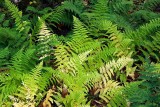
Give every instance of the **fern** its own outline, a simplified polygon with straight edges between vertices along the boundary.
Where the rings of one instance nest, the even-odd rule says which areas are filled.
[[[42,9],[42,3],[45,1],[38,1],[34,5],[38,7],[28,7],[27,11],[22,16],[22,11],[19,11],[18,6],[12,4],[9,0],[5,0],[6,7],[15,21],[13,28],[0,28],[0,94],[0,106],[12,106],[16,107],[29,106],[55,106],[76,107],[105,106],[109,107],[150,106],[159,106],[159,67],[159,51],[160,47],[159,38],[160,34],[159,29],[159,15],[154,8],[160,3],[157,0],[139,1],[139,3],[125,0],[84,0],[66,0],[54,7]],[[52,1],[48,1],[50,4],[59,3],[62,1]],[[63,27],[67,31],[63,36]],[[146,59],[153,61],[146,64]],[[141,26],[144,22],[150,22],[145,24]],[[4,21],[4,17],[2,14],[2,18]],[[1,12],[6,11],[2,9]]]
[[[1,88],[1,92],[3,93],[7,93],[5,95],[1,94],[1,101],[3,101],[4,102],[0,105],[5,105],[9,102],[12,102],[13,106],[16,107],[19,105],[24,106],[32,106],[30,105],[34,106],[38,105],[41,100],[44,96],[45,95],[44,90],[47,89],[47,88],[50,83],[50,81],[52,77],[52,72],[48,71],[42,72],[43,70],[42,71],[43,67],[41,62],[40,64],[35,67],[37,68],[33,68],[29,73],[24,73],[20,75],[20,74],[15,76],[12,72],[14,71],[10,71],[9,77],[8,77],[5,79],[1,79],[1,81],[3,84]],[[12,84],[8,84],[11,82],[12,80]],[[3,77],[5,77],[4,74]],[[43,81],[43,82],[41,81],[42,79]],[[4,92],[7,91],[9,92]],[[8,99],[10,98],[11,100]]]
[[[116,13],[117,14],[122,15],[120,14],[127,15],[128,15],[128,12],[132,10],[133,5],[133,1],[121,0],[116,0],[116,2],[110,2],[108,3],[111,9],[110,8],[111,11]]]
[[[60,79],[61,80],[63,80],[63,88],[59,90],[62,94],[62,97],[60,93],[55,93],[54,97],[56,100],[57,101],[63,105],[64,103],[64,106],[74,106],[78,105],[80,106],[89,105],[85,103],[87,103],[87,100],[85,98],[87,91],[87,87],[84,85],[87,85],[88,82],[92,81],[93,78],[97,78],[98,74],[96,73],[88,73],[84,72],[84,70],[83,68],[81,72],[81,69],[77,69],[79,70],[74,73],[76,74],[70,73],[57,72],[56,77]],[[80,59],[78,59],[76,60],[74,57],[75,62],[74,60],[73,63],[77,63],[76,66],[76,67],[81,66],[79,61],[79,65],[77,61]],[[66,96],[64,90],[68,91],[69,95],[68,93],[68,96],[66,92]],[[80,91],[77,91],[78,90]]]
[[[106,89],[105,88],[104,94],[106,90],[108,92],[107,96],[105,93],[105,95],[101,94],[104,95],[99,97],[101,98],[108,104],[105,104],[109,107],[112,107],[117,106],[126,107],[127,105],[127,101],[126,103],[125,98],[123,98],[120,90],[122,89],[113,89],[111,85],[110,83],[110,87],[112,90],[111,91]],[[116,88],[115,86],[114,88]]]
[[[0,28],[0,44],[1,56],[1,60],[4,61],[3,66],[7,66],[8,65],[5,60],[5,59],[8,60],[10,60],[13,55],[21,48],[22,48],[22,42],[25,46],[26,42],[24,42],[25,38],[21,37],[21,35],[13,29],[5,28]],[[8,61],[9,64],[10,61]]]
[[[26,74],[28,75],[24,75],[24,77],[22,81],[22,87],[18,88],[19,93],[14,95],[19,97],[18,98],[18,99],[26,101],[24,100],[28,100],[29,101],[28,103],[34,102],[34,97],[35,97],[39,87],[38,86],[38,81],[40,81],[38,77],[40,77],[40,71],[42,68],[42,63],[39,65],[38,65],[36,69],[34,69],[30,75]],[[30,83],[32,80],[32,85],[30,85]]]
[[[94,8],[93,13],[95,16],[95,17],[99,19],[104,18],[105,19],[108,11],[106,10],[108,9],[107,5],[107,1],[105,0],[99,0],[96,4]]]
[[[147,9],[154,10],[155,7],[156,9],[156,5],[157,7],[160,2],[157,0],[149,0],[144,3],[144,8]]]
[[[76,18],[74,18],[74,28],[73,37],[72,37],[73,39],[71,41],[67,42],[67,45],[73,50],[77,53],[81,53],[85,51],[84,50],[94,49],[95,48],[99,46],[99,44],[94,42],[91,38],[89,38],[87,34],[89,33],[87,31],[81,22]],[[85,43],[87,44],[84,44]]]
[[[130,69],[130,72],[128,69],[130,65],[131,67],[133,59],[128,58],[121,58],[116,61],[114,61],[114,60],[103,66],[100,69],[101,80],[100,80],[96,83],[95,84],[93,89],[97,89],[96,90],[94,93],[94,95],[98,95],[101,100],[97,101],[102,104],[103,100],[104,101],[103,105],[106,105],[110,107],[119,106],[126,107],[127,105],[127,100],[123,96],[121,92],[123,91],[123,86],[120,85],[120,82],[118,82],[118,78],[120,78],[120,81],[124,83],[126,83],[126,79],[127,75],[128,75],[134,72],[135,68]],[[126,68],[126,74],[124,73],[125,71],[122,71],[122,70],[125,66]],[[124,76],[125,74],[126,76]]]
[[[57,46],[57,49],[55,51],[55,56],[57,60],[57,64],[58,68],[62,70],[62,71],[65,70],[74,69],[71,67],[72,65],[70,61],[70,60],[73,56],[75,54],[82,54],[82,53],[100,46],[101,45],[97,42],[96,42],[90,38],[89,38],[87,34],[87,30],[83,27],[82,23],[77,19],[75,17],[75,26],[74,30],[73,35],[70,40],[65,43],[64,45],[62,44]]]
[[[50,89],[47,91],[47,94],[45,99],[43,103],[43,106],[51,106],[52,103],[53,105],[54,100],[53,102],[53,98],[52,100],[54,90]]]
[[[28,26],[29,22],[25,21],[22,20],[22,11],[19,11],[19,10],[15,5],[10,2],[12,1],[6,0],[5,1],[6,7],[7,7],[12,16],[15,20],[16,30],[18,30],[20,32],[24,32],[24,29],[27,34],[30,28]]]
[[[82,9],[80,8],[84,8],[82,6],[82,2],[78,1],[77,2],[75,1],[76,2],[68,1],[64,1],[62,6],[63,8],[72,12],[76,14],[80,15]]]
[[[111,45],[114,45],[118,50],[119,48],[117,56],[124,56],[122,55],[126,56],[130,54],[131,52],[130,48],[128,47],[132,47],[131,42],[133,40],[124,38],[123,34],[121,33],[117,30],[117,26],[113,25],[112,23],[105,20],[101,22],[100,25],[102,29],[102,30],[106,30],[106,33],[111,35],[108,36],[111,41]],[[107,25],[108,22],[110,25]]]
[[[67,72],[71,70],[72,70],[72,68],[70,64],[70,60],[71,56],[69,49],[66,48],[69,48],[64,45],[60,45],[58,46],[57,47],[55,51],[55,55],[54,53],[56,60],[56,65],[58,69],[59,70],[63,72]]]
[[[7,48],[0,50],[1,55],[0,56],[0,66],[2,66],[7,65],[7,61],[6,60],[9,54],[9,49]],[[0,71],[1,71],[1,70],[0,69]]]
[[[12,94],[17,91],[17,87],[20,85],[23,78],[23,76],[26,72],[26,75],[32,68],[32,67],[34,68],[35,63],[34,59],[31,58],[33,58],[34,54],[34,50],[32,49],[31,49],[24,52],[21,50],[15,54],[15,55],[12,60],[11,66],[9,68],[9,72],[7,72],[3,74],[0,75],[4,78],[0,78],[2,79],[0,80],[2,85],[1,85],[0,89],[1,93],[4,93],[0,95],[1,102],[0,100],[1,104],[2,106],[2,103],[6,103],[7,99],[8,101],[8,96]],[[31,61],[32,60],[32,63]]]
[[[157,19],[151,20],[150,23],[147,24],[142,26],[138,29],[135,31],[130,31],[126,32],[126,37],[127,37],[134,40],[135,48],[137,48],[139,51],[140,53],[141,51],[142,55],[138,55],[141,60],[142,60],[146,59],[143,57],[150,57],[150,56],[157,60],[157,61],[159,60],[158,56],[159,57],[156,51],[154,50],[157,50],[159,46],[159,44],[156,39],[156,42],[155,39],[152,38],[157,38],[157,40],[159,36],[158,35],[160,34],[156,33],[158,34],[154,33],[157,32],[155,31],[159,29],[159,18]],[[151,41],[155,44],[153,45],[152,43],[151,45]]]
[[[96,38],[101,41],[106,45],[108,45],[112,47],[116,46],[114,47],[116,47],[115,55],[118,56],[126,56],[131,54],[132,52],[131,48],[129,47],[133,47],[132,43],[132,39],[126,38],[125,37],[122,33],[118,30],[116,25],[112,24],[113,23],[107,20],[100,20],[99,23],[95,22],[95,23],[93,22],[92,24],[94,25],[90,25],[92,26],[90,29],[92,34],[91,35],[97,34],[98,36]]]
[[[51,35],[52,35],[48,29],[47,31],[47,28],[45,24],[46,23],[42,23],[40,33],[39,31],[38,40],[39,44],[38,45],[38,50],[37,50],[40,57],[39,60],[42,60],[46,58],[46,57],[50,57],[51,51],[52,51],[50,46],[49,45],[50,41],[51,43]]]
[[[26,74],[24,76],[22,82],[22,87],[21,85],[18,89],[18,93],[14,94],[13,95],[19,99],[16,100],[18,100],[25,103],[25,102],[29,102],[26,104],[32,104],[34,107],[36,104],[41,99],[37,99],[43,97],[41,92],[43,92],[46,87],[46,84],[50,83],[48,81],[48,79],[53,75],[51,74],[53,73],[46,72],[46,73],[51,75],[51,76],[47,75],[43,73],[42,72],[42,67],[43,69],[42,63],[42,61],[40,64],[35,67],[37,68],[35,68],[30,72],[32,73]],[[14,102],[13,105],[18,104],[18,102]],[[42,79],[45,81],[41,82],[41,80]],[[32,83],[32,85],[29,84]],[[47,79],[45,79],[46,77]],[[37,94],[38,93],[40,94]]]
[[[123,81],[123,84],[126,81],[126,78],[123,77],[127,77],[129,74],[134,72],[134,68],[132,68],[132,70],[129,71],[126,71],[126,74],[123,73],[124,71],[122,71],[122,68],[126,67],[126,70],[129,67],[130,69],[131,67],[129,67],[129,66],[132,66],[130,65],[131,64],[133,63],[133,60],[129,58],[121,58],[117,60],[117,62],[116,62],[113,60],[113,61],[111,61],[111,62],[107,64],[103,67],[100,68],[100,73],[102,73],[103,74],[106,75],[106,80],[112,80],[114,77],[117,80],[120,75],[120,80]],[[127,67],[128,64],[129,66]],[[113,68],[112,68],[113,67]],[[120,70],[120,71],[119,71]],[[114,76],[115,75],[115,76]]]
[[[159,81],[160,83],[159,78],[160,76],[158,72],[159,70],[159,64],[149,64],[148,61],[146,61],[143,66],[144,67],[144,71],[141,72],[141,77],[140,75],[139,80],[141,81],[133,82],[129,84],[125,87],[123,92],[127,99],[131,102],[130,105],[131,107],[142,106],[158,106],[159,104],[159,100],[160,96],[159,91],[160,87],[159,89]]]

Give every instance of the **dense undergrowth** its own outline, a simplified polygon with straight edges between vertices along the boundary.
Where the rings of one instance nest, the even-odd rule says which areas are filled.
[[[160,107],[160,22],[160,12],[159,8],[160,2],[159,0],[64,0],[37,0],[31,1],[27,0],[23,0],[16,2],[18,0],[0,0],[0,107],[83,107],[154,107]]]

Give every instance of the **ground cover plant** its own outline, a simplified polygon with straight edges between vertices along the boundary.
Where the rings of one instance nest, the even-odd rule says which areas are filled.
[[[0,107],[159,107],[160,105],[160,22],[160,12],[159,8],[160,2],[159,0],[29,0],[0,0]]]

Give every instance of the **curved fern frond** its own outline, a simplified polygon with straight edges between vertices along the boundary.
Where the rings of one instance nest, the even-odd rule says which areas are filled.
[[[42,62],[38,65],[27,74],[24,74],[22,78],[22,82],[19,86],[16,93],[10,95],[14,98],[12,98],[13,102],[13,105],[22,104],[27,105],[31,105],[34,106],[38,105],[41,100],[42,97],[43,99],[45,92],[45,91],[48,87],[51,81],[49,80],[52,80],[52,74],[53,72],[51,70],[49,71],[46,69],[43,69],[43,62]],[[25,102],[29,102],[26,104],[25,103]],[[43,71],[45,70],[45,72]],[[42,80],[44,81],[41,81]],[[14,100],[15,99],[17,100]]]
[[[20,32],[27,32],[27,34],[30,28],[28,26],[29,22],[25,21],[22,20],[22,11],[18,11],[20,10],[13,4],[12,4],[10,0],[5,0],[6,7],[8,8],[9,12],[11,12],[12,17],[16,20],[15,21],[16,29]]]
[[[127,75],[128,75],[134,72],[135,68],[131,68],[133,62],[133,59],[125,57],[117,60],[118,61],[113,60],[104,66],[103,65],[100,69],[101,80],[95,83],[94,88],[96,91],[95,90],[94,95],[98,94],[100,99],[101,98],[104,102],[105,100],[105,104],[110,107],[116,107],[120,106],[125,107],[127,106],[127,101],[123,95],[122,96],[123,86],[120,85],[120,83],[121,82],[125,83]],[[123,68],[126,67],[126,71],[123,71]],[[120,79],[120,82],[119,81],[118,83],[118,78]],[[132,69],[129,70],[128,67]]]
[[[144,61],[145,57],[147,58],[150,57],[157,60],[158,61],[159,61],[159,57],[157,49],[159,50],[159,41],[158,43],[159,33],[157,32],[160,28],[160,19],[158,18],[159,19],[154,19],[149,22],[151,23],[148,23],[142,26],[135,31],[127,31],[125,35],[127,36],[125,37],[132,39],[134,44],[135,44],[136,51],[137,49],[139,53],[138,57],[139,57],[141,61]],[[156,41],[155,39],[156,37]],[[136,52],[135,54],[137,54]]]
[[[71,70],[73,70],[71,65],[70,64],[70,60],[72,56],[71,57],[72,51],[69,49],[67,49],[69,48],[64,45],[60,45],[56,47],[58,48],[55,49],[55,55],[54,53],[56,60],[56,65],[58,68],[57,69],[63,72],[73,71]]]
[[[117,61],[113,60],[100,68],[100,74],[103,74],[101,75],[105,77],[101,77],[104,78],[106,81],[111,80],[116,80],[119,78],[121,79],[119,80],[125,82],[126,81],[126,77],[130,74],[133,73],[135,68],[133,68],[129,70],[127,69],[127,65],[130,69],[133,63],[133,59],[129,58],[121,57],[123,58],[119,58]],[[127,71],[124,71],[122,70],[125,66]]]
[[[115,46],[118,50],[117,50],[116,54],[117,52],[117,56],[124,56],[122,55],[126,56],[130,54],[131,54],[131,50],[130,50],[131,48],[129,47],[133,47],[131,45],[131,41],[133,40],[125,38],[121,32],[119,31],[118,30],[116,25],[113,25],[110,21],[110,26],[109,26],[105,24],[109,23],[109,22],[105,20],[103,21],[102,21],[100,25],[103,29],[104,30],[106,30],[106,33],[111,35],[108,36],[108,37],[111,41],[111,45]]]
[[[0,97],[0,102],[5,104],[7,100],[9,101],[8,98],[9,100],[9,95],[13,95],[13,93],[17,92],[17,87],[19,87],[21,85],[22,81],[22,79],[25,77],[22,75],[26,75],[31,72],[31,68],[32,70],[36,64],[35,51],[34,49],[28,49],[28,50],[24,52],[23,50],[18,51],[14,56],[12,59],[11,64],[10,64],[8,72],[7,72],[3,74],[1,72],[0,76],[4,77],[0,79],[1,84],[2,84],[0,88],[0,92],[6,94],[1,94]]]
[[[92,39],[88,37],[88,32],[87,30],[81,22],[75,17],[74,18],[74,28],[73,35],[71,39],[72,40],[66,43],[75,53],[80,53],[84,52],[88,50],[95,49],[95,48],[100,46],[100,44]]]
[[[37,27],[35,31],[35,32],[39,31],[38,32],[37,36],[38,35],[37,39],[38,37],[37,53],[39,57],[39,60],[44,60],[42,61],[46,60],[44,61],[49,61],[49,59],[52,59],[53,53],[53,48],[57,45],[61,43],[58,41],[58,39],[55,34],[51,33],[51,32],[47,27],[44,21],[42,20],[44,19],[39,18],[38,22],[37,23]]]

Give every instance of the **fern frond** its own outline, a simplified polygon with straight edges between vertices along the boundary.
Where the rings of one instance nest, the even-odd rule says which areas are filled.
[[[27,27],[29,23],[30,22],[24,21],[22,19],[22,11],[18,11],[20,10],[13,4],[12,4],[10,0],[5,0],[6,7],[7,7],[12,16],[15,20],[15,24],[17,28],[16,29],[20,32],[24,31],[27,32],[29,31],[29,27]]]
[[[6,60],[9,55],[10,52],[9,51],[8,46],[7,48],[1,49],[0,50],[0,67],[7,65],[7,61]],[[0,71],[1,71],[1,70],[0,69]]]
[[[87,51],[78,55],[81,63],[82,63],[87,60],[87,57],[92,50],[88,50],[90,51]]]
[[[31,69],[33,69],[35,65],[36,59],[34,59],[35,57],[35,50],[33,49],[29,49],[25,52],[22,50],[21,50],[15,54],[13,58],[12,59],[11,63],[9,67],[9,71],[3,74],[0,74],[3,78],[1,78],[1,81],[0,79],[2,86],[0,88],[0,92],[4,94],[1,94],[0,97],[1,102],[0,100],[0,102],[7,103],[5,102],[9,99],[9,95],[11,95],[16,92],[17,92],[17,87],[21,86],[22,80],[24,77],[23,75],[27,75],[27,73],[30,73]]]
[[[154,10],[154,8],[156,8],[160,2],[159,0],[147,0],[149,1],[145,1],[144,6],[145,9]]]
[[[126,72],[122,70],[123,68],[129,66],[131,68],[132,62],[133,64],[133,59],[129,58],[121,57],[123,58],[119,58],[117,61],[113,60],[104,66],[103,65],[100,69],[100,74],[102,74],[102,78],[106,80],[106,81],[111,80],[115,80],[113,79],[117,80],[120,76],[120,80],[124,82],[126,81],[126,77],[130,74],[134,72],[134,68],[131,69],[129,70],[131,71],[126,71]]]
[[[123,1],[109,2],[109,5],[111,9],[110,9],[113,13],[114,12],[118,14],[121,14],[128,15],[128,13],[131,9],[132,11],[133,5],[133,1],[129,1],[121,0]],[[113,8],[111,8],[111,7],[112,7]]]
[[[83,70],[79,70],[78,72],[77,70],[75,74],[70,73],[56,72],[54,73],[58,74],[55,76],[61,80],[63,80],[63,83],[64,85],[62,89],[60,87],[60,91],[62,94],[64,90],[67,90],[69,94],[66,95],[63,97],[62,98],[63,94],[61,95],[58,91],[54,97],[59,103],[62,103],[63,101],[64,106],[73,106],[77,105],[82,106],[88,105],[87,103],[87,99],[85,99],[86,94],[88,90],[87,91],[87,87],[86,85],[92,81],[97,80],[98,77],[99,79],[99,75],[95,72],[94,73],[92,72],[88,72],[88,73]],[[77,60],[75,59],[76,61],[73,63],[77,63]]]
[[[50,105],[53,104],[54,101],[52,97],[53,97],[53,94],[54,90],[50,89],[47,91],[47,93],[46,97],[43,103],[43,106],[50,106],[48,107],[52,106]]]
[[[100,44],[92,39],[88,37],[88,32],[87,30],[81,22],[75,17],[74,18],[74,30],[73,35],[71,41],[67,42],[66,44],[76,53],[81,53],[91,49],[95,49],[96,47],[100,46]]]
[[[47,27],[43,19],[41,18],[40,17],[37,23],[37,26],[34,31],[34,32],[38,32],[37,36],[38,35],[37,39],[38,37],[37,42],[38,40],[37,47],[37,53],[40,61],[41,60],[42,60],[46,62],[46,61],[50,62],[48,61],[51,60],[53,55],[53,50],[54,52],[53,48],[57,45],[61,43],[60,42],[55,34],[51,33],[51,32]]]
[[[75,3],[77,2],[65,1],[64,0],[62,7],[63,8],[72,12],[73,13],[80,15],[82,9],[78,9],[83,5],[81,4],[82,5],[78,7],[78,5],[77,7]],[[80,4],[80,3],[79,2],[79,4]]]
[[[11,70],[19,72],[17,74],[27,73],[29,71],[33,68],[34,68],[36,59],[34,59],[35,55],[35,50],[33,49],[29,49],[25,52],[23,52],[23,49],[21,50],[20,51],[16,53],[12,59],[12,66],[10,66]]]
[[[142,62],[145,58],[143,57],[151,57],[157,60],[158,62],[159,58],[159,57],[157,49],[159,49],[159,45],[158,41],[157,41],[159,37],[159,35],[157,31],[160,27],[160,23],[159,25],[160,20],[159,17],[158,19],[154,19],[149,22],[151,23],[148,23],[142,26],[138,29],[135,31],[127,31],[125,35],[127,36],[125,37],[132,39],[134,44],[135,44],[135,48],[136,48],[140,51],[138,52],[143,54],[138,55]],[[157,39],[156,41],[155,38]]]
[[[42,66],[43,63],[40,63],[36,68],[32,70],[32,72],[28,75],[29,74],[24,75],[24,77],[22,81],[22,85],[24,85],[17,90],[21,92],[17,94],[14,94],[20,98],[18,99],[26,100],[24,99],[31,101],[35,100],[34,99],[34,96],[36,96],[36,94],[39,88],[38,86],[39,80],[40,82],[39,78],[41,74]],[[32,85],[30,85],[30,83],[32,80]]]
[[[148,23],[149,21],[155,19],[159,17],[160,15],[154,12],[146,10],[140,10],[138,11],[137,11],[131,14],[132,17],[136,18],[137,22],[138,20],[142,20],[142,19],[146,22]],[[142,22],[141,21],[141,23],[142,23]]]
[[[35,106],[39,103],[44,96],[45,91],[48,87],[50,83],[50,82],[52,79],[52,73],[50,69],[48,72],[48,69],[44,69],[43,66],[43,62],[40,63],[40,64],[35,67],[35,68],[30,71],[30,73],[26,74],[23,75],[22,82],[20,86],[18,88],[16,93],[12,94],[13,97],[17,99],[17,101],[13,101],[14,104],[19,104],[17,103],[22,102],[22,104],[26,102],[29,102],[26,104],[31,104]],[[47,71],[43,72],[43,69]]]
[[[101,67],[100,68],[99,72],[101,77],[99,78],[101,79],[94,83],[94,85],[92,87],[95,89],[94,94],[94,95],[98,95],[101,100],[100,99],[100,103],[102,99],[103,104],[108,106],[111,107],[116,107],[120,106],[125,107],[127,106],[127,102],[126,98],[122,95],[123,90],[123,86],[121,86],[121,82],[126,83],[126,78],[127,76],[135,71],[135,70],[134,66],[132,69],[131,67],[133,63],[133,59],[126,57],[121,57],[123,58],[119,58],[117,61],[113,60],[109,62],[105,65]],[[126,67],[126,69],[124,72],[124,67]],[[120,80],[120,82],[118,82],[118,77]]]
[[[47,27],[43,21],[41,27],[40,31],[38,35],[38,47],[37,52],[38,50],[38,55],[40,56],[39,60],[43,60],[47,57],[50,57],[51,53],[51,51],[53,51],[51,48],[53,47],[49,46],[51,44],[49,44],[51,41],[51,35],[52,35],[48,29],[47,28]],[[41,19],[40,21],[42,21]]]
[[[132,39],[136,41],[136,43],[140,43],[138,44],[143,43],[140,41],[145,40],[146,40],[149,35],[157,30],[160,26],[159,21],[160,23],[160,19],[158,18],[156,19],[154,19],[149,22],[151,23],[148,23],[142,26],[138,29],[135,31],[126,31],[126,35],[127,37]]]
[[[123,96],[122,96],[121,92],[121,88],[114,88],[113,90],[113,87],[110,91],[108,90],[107,94],[105,93],[100,95],[100,98],[106,102],[106,106],[109,107],[116,107],[120,106],[123,107],[127,107],[127,102]],[[109,88],[111,87],[110,85]]]
[[[95,6],[93,11],[94,17],[100,19],[104,18],[105,19],[108,12],[108,8],[107,4],[108,0],[98,0],[98,1]]]
[[[55,49],[55,55],[54,53],[56,60],[56,64],[57,62],[56,66],[59,67],[57,69],[63,72],[67,72],[71,70],[72,70],[72,66],[68,63],[70,63],[71,54],[69,54],[73,52],[69,51],[70,50],[66,48],[69,48],[64,45],[60,45],[56,47],[58,48]]]
[[[133,29],[133,25],[132,24],[128,19],[128,17],[124,17],[123,15],[115,14],[117,13],[113,13],[108,15],[108,20],[109,20],[118,26],[118,29],[123,31],[126,30],[124,31],[128,30],[132,30]],[[118,18],[117,19],[117,17],[118,17]]]
[[[103,47],[99,47],[98,49],[92,50],[88,56],[86,61],[83,63],[82,63],[86,70],[87,71],[97,71],[103,64],[107,62],[111,59],[113,58],[113,54],[115,53],[116,48],[111,46],[105,46]]]
[[[105,31],[106,32],[102,35],[105,37],[109,38],[110,40],[110,45],[112,45],[116,47],[117,49],[115,53],[118,55],[116,56],[126,56],[131,54],[132,52],[131,48],[129,47],[132,47],[131,41],[133,40],[125,38],[123,34],[118,30],[116,25],[112,24],[113,23],[107,20],[100,20],[99,24],[98,25],[99,30],[101,31]],[[96,22],[95,25],[97,24]]]

